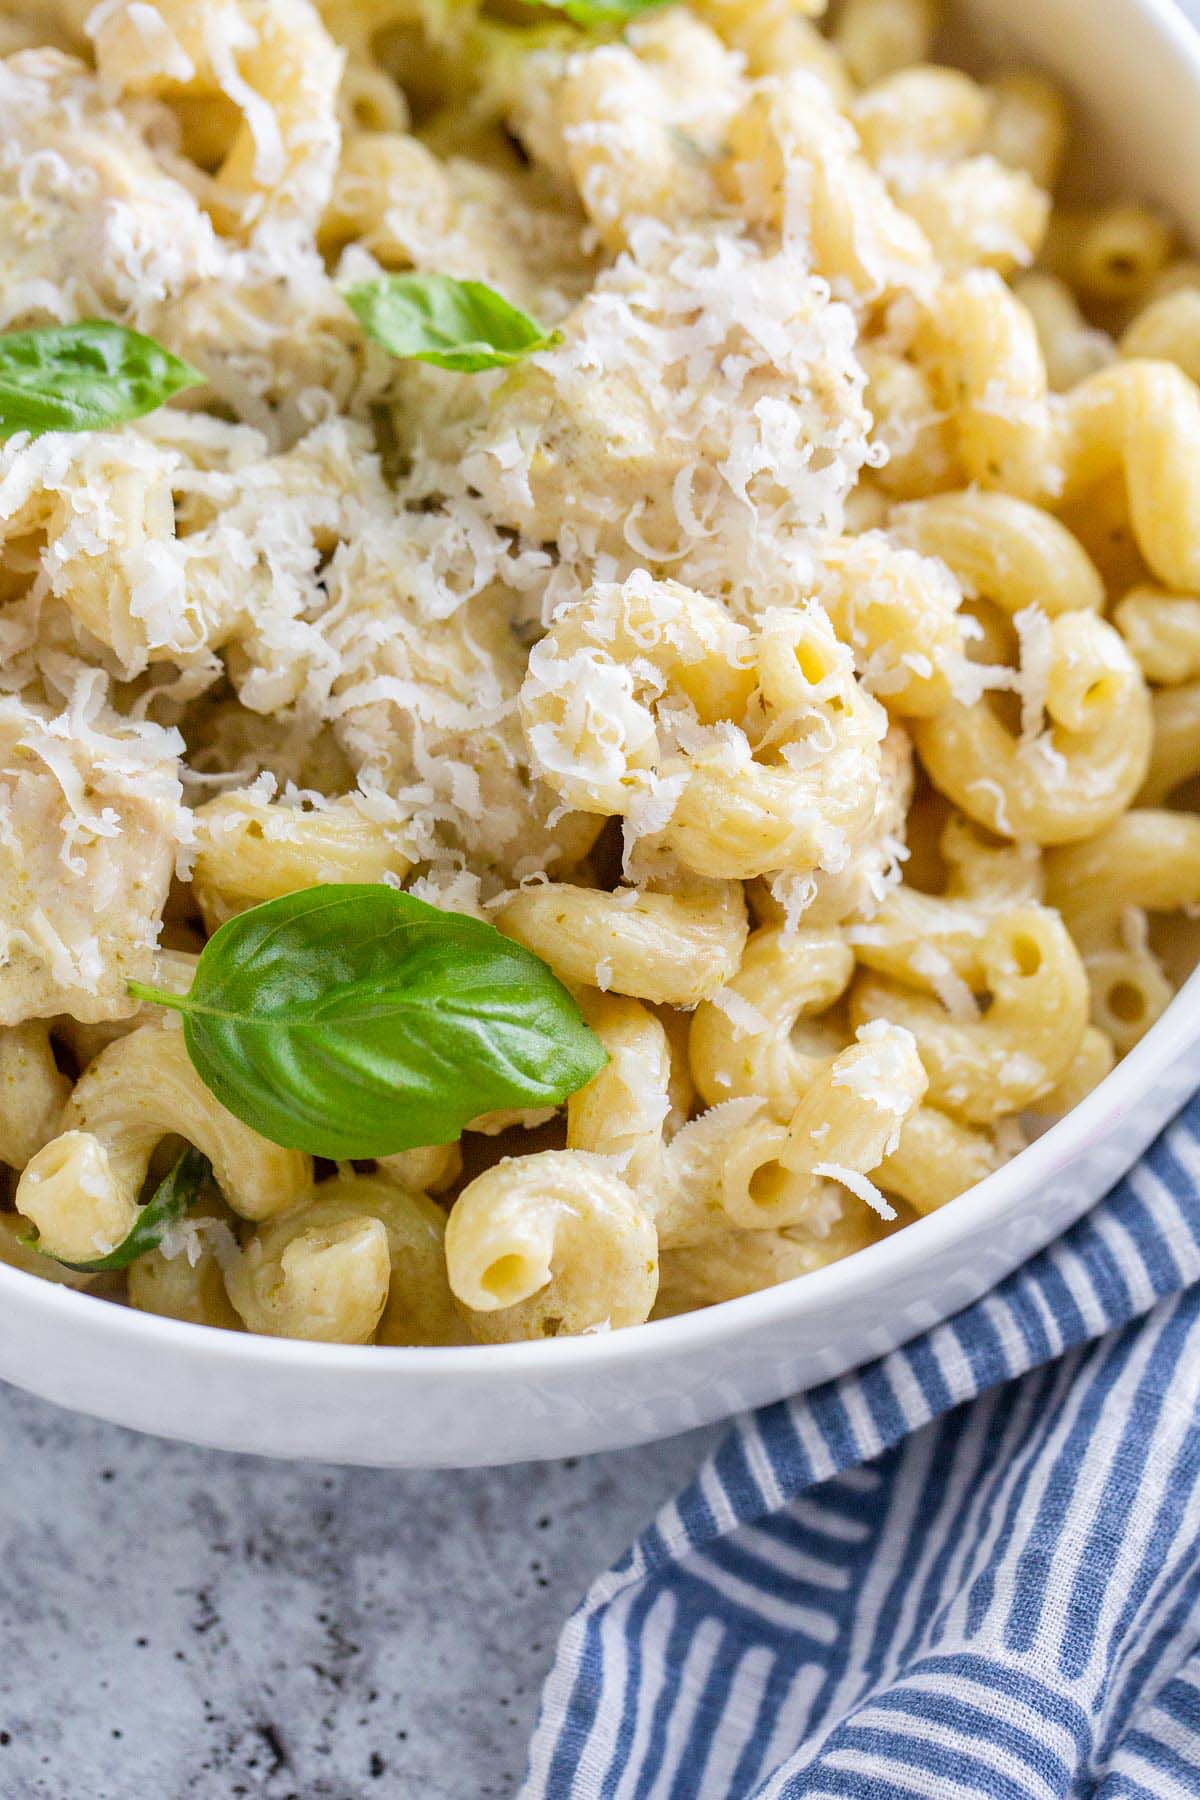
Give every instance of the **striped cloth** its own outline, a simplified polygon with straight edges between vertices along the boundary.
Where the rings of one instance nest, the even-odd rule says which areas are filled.
[[[1200,1428],[1200,1110],[1200,1096],[1168,1127],[1134,1171],[1069,1234],[957,1317],[856,1373],[740,1421],[694,1482],[591,1590],[564,1630],[531,1751],[524,1800],[914,1800],[1083,1800],[1200,1797]]]

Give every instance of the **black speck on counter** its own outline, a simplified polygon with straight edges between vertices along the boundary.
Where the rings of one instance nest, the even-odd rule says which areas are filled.
[[[259,1723],[254,1728],[265,1744],[273,1760],[269,1773],[274,1774],[288,1766],[289,1758],[278,1729],[274,1724],[268,1721]]]

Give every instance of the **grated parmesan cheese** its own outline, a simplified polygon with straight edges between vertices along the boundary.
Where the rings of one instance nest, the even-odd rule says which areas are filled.
[[[814,1164],[812,1174],[839,1183],[862,1200],[885,1221],[896,1220],[897,1211],[866,1174],[832,1162]]]
[[[970,784],[972,790],[986,797],[991,803],[995,831],[1015,838],[1015,832],[1008,814],[1006,798],[999,784],[990,778],[978,778]]]
[[[1040,607],[1031,605],[1014,614],[1013,624],[1018,636],[1020,659],[1018,686],[1021,704],[1021,745],[1031,746],[1042,731],[1054,652],[1050,619]]]
[[[1133,955],[1144,955],[1150,952],[1149,921],[1147,912],[1143,907],[1127,906],[1121,909],[1118,922],[1119,937],[1123,948]]]
[[[910,960],[914,972],[924,977],[950,1017],[958,1023],[975,1023],[981,1016],[981,1009],[969,985],[957,974],[945,953],[931,943],[920,943],[913,949]]]
[[[838,1068],[832,1077],[833,1085],[845,1087],[878,1111],[893,1115],[900,1123],[911,1109],[911,1084],[903,1078],[916,1057],[916,1041],[908,1029],[881,1018],[861,1024],[856,1033],[856,1042],[870,1052]]]
[[[175,731],[121,720],[105,706],[103,677],[95,672],[81,678],[66,710],[57,714],[14,696],[0,698],[0,888],[6,898],[0,922],[0,1025],[67,1012],[84,1022],[127,1016],[136,1009],[124,985],[130,979],[153,980],[155,940],[177,851],[191,837],[175,763],[182,743]]]
[[[728,987],[721,987],[708,996],[709,1002],[725,1015],[733,1026],[735,1039],[750,1036],[767,1036],[770,1032],[770,1024],[762,1012],[744,997]]]

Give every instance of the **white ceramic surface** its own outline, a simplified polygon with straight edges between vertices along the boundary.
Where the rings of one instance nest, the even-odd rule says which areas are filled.
[[[560,1456],[646,1442],[803,1389],[883,1352],[972,1301],[1072,1222],[1114,1183],[1200,1081],[1200,972],[1142,1043],[1083,1104],[1009,1165],[963,1197],[876,1247],[803,1279],[697,1314],[603,1337],[450,1350],[403,1350],[302,1344],[214,1331],[147,1316],[0,1268],[0,1376],[55,1402],[139,1429],[227,1449],[380,1466],[461,1466]],[[1001,47],[1007,41],[1064,79],[1079,102],[1085,178],[1097,171],[1166,205],[1200,237],[1200,38],[1167,0],[973,0],[968,14]]]

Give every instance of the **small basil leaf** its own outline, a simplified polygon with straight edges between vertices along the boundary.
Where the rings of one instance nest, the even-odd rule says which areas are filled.
[[[25,430],[36,436],[49,431],[74,431],[98,429],[144,416],[180,390],[205,382],[200,373],[152,339],[112,322],[95,321],[0,334],[0,438]]]
[[[367,281],[345,290],[344,297],[369,336],[398,358],[419,360],[457,372],[474,372],[512,364],[559,341],[560,334],[548,331],[485,284],[437,274],[403,274]]]
[[[82,1273],[100,1273],[127,1269],[136,1260],[157,1247],[168,1230],[182,1219],[211,1176],[211,1166],[207,1158],[193,1147],[187,1147],[139,1214],[126,1238],[107,1255],[86,1262],[70,1262],[57,1256],[53,1259],[66,1267]],[[41,1249],[35,1238],[27,1241],[32,1248]]]
[[[484,922],[434,907],[382,885],[337,884],[313,887],[254,907],[225,923],[203,948],[190,992],[182,997],[130,983],[130,993],[182,1011],[188,1052],[201,1079],[231,1113],[276,1144],[343,1161],[453,1141],[473,1117],[496,1109],[556,1105],[595,1075],[608,1058],[566,989],[538,958]]]
[[[533,4],[562,12],[576,24],[587,27],[625,24],[648,12],[658,10],[672,0],[526,0],[526,4]]]

